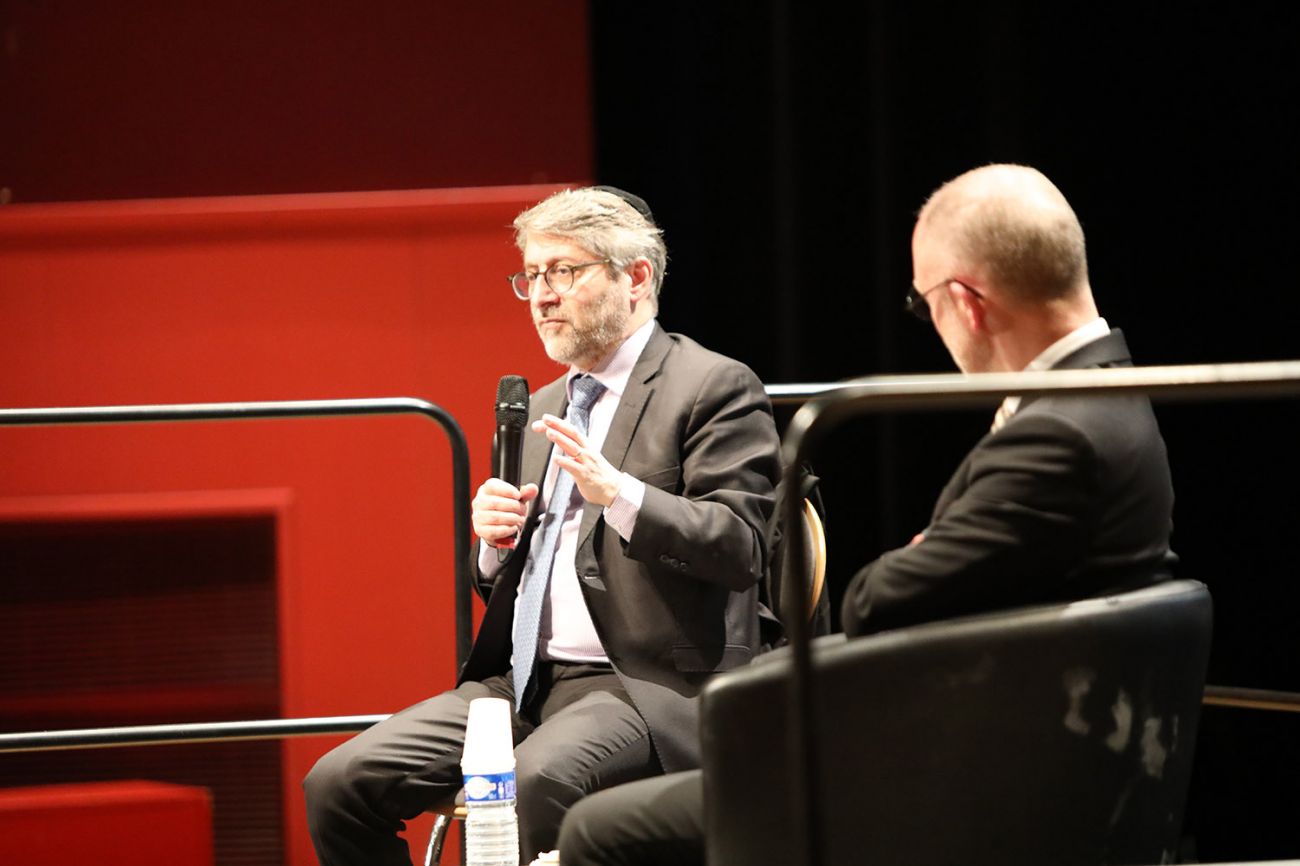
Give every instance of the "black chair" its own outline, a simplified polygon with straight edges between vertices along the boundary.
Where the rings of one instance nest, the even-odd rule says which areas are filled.
[[[1106,598],[961,618],[849,640],[826,638],[814,642],[815,709],[821,807],[816,827],[826,863],[991,866],[1171,862],[1177,847],[1192,762],[1212,626],[1211,601],[1203,584],[1179,580]],[[796,770],[788,760],[785,735],[790,655],[782,649],[751,665],[711,680],[703,695],[703,746],[708,854],[710,864],[795,864],[806,859],[788,832],[788,780]]]

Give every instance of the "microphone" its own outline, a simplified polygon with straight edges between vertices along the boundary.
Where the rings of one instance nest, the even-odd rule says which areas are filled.
[[[494,475],[516,487],[520,486],[523,437],[529,411],[529,391],[526,379],[516,375],[506,375],[499,380],[495,403],[496,427],[493,449],[493,467]],[[504,561],[516,544],[517,538],[498,543],[498,561]]]

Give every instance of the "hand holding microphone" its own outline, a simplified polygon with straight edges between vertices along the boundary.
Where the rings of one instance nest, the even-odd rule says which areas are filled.
[[[538,485],[530,483],[518,488],[497,478],[491,478],[484,482],[478,489],[472,503],[472,523],[475,534],[490,546],[499,548],[502,560],[514,546],[526,520],[529,504],[538,494]]]
[[[496,402],[496,431],[493,448],[493,477],[480,486],[472,503],[472,520],[475,533],[489,545],[500,548],[498,557],[503,561],[514,546],[527,516],[529,502],[537,496],[538,490],[536,483],[519,487],[521,468],[523,436],[529,409],[528,385],[523,377],[508,374],[499,380]]]

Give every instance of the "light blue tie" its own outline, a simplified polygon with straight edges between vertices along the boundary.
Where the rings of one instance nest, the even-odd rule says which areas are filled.
[[[522,590],[516,602],[513,636],[513,678],[516,710],[520,709],[535,665],[541,615],[560,535],[560,528],[576,490],[573,476],[561,468],[557,473],[555,484],[540,529],[534,533],[532,560],[523,577]],[[587,432],[591,408],[606,388],[591,376],[583,374],[572,380],[572,396],[565,417],[584,437]]]

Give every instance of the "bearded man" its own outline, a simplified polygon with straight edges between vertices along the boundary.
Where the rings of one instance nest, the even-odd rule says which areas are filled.
[[[481,484],[471,506],[477,548],[477,589],[488,607],[457,688],[406,709],[322,757],[304,782],[313,839],[321,864],[409,864],[409,852],[398,834],[405,820],[454,795],[461,784],[460,760],[470,700],[479,697],[505,697],[514,709],[521,863],[555,847],[560,821],[574,801],[602,787],[699,766],[697,695],[708,675],[748,662],[759,646],[758,585],[767,568],[764,526],[772,512],[779,469],[778,439],[763,386],[747,367],[660,328],[655,319],[667,256],[660,230],[643,199],[608,186],[558,192],[514,220],[524,269],[508,278],[516,297],[527,302],[546,353],[568,371],[532,396],[520,488],[494,477]]]

